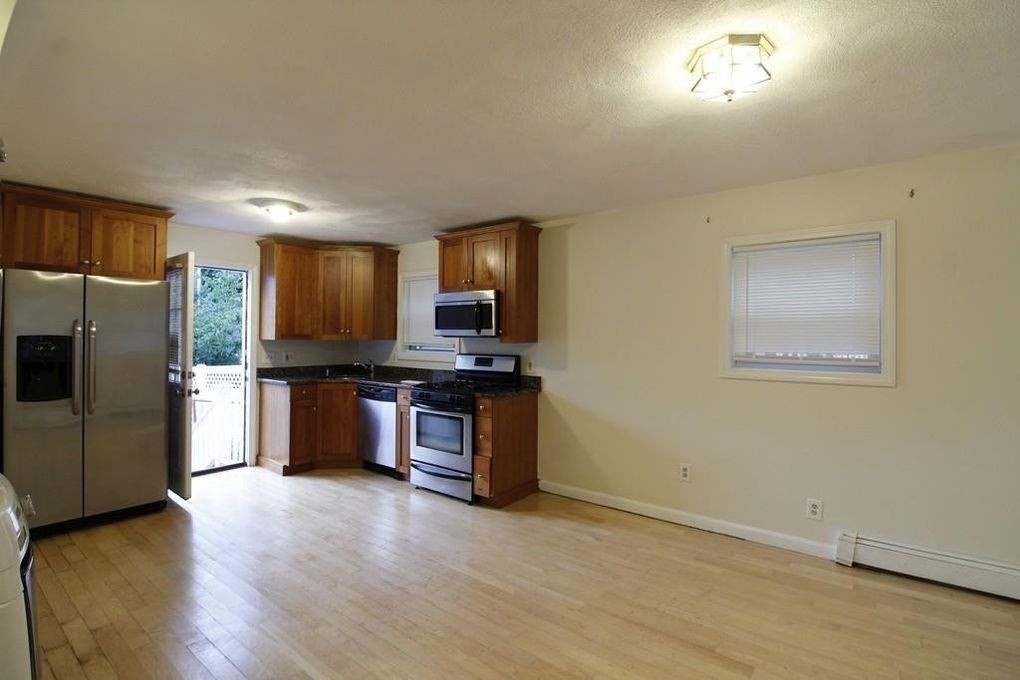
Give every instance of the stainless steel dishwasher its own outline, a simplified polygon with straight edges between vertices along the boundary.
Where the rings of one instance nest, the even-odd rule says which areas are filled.
[[[396,420],[397,416],[396,395],[396,388],[362,384],[358,386],[359,408],[359,448],[362,459],[366,462],[372,463],[392,469],[396,467]]]

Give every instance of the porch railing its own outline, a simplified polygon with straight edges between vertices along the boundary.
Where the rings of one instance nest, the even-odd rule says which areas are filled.
[[[245,375],[243,366],[207,366],[203,364],[194,367],[193,388],[199,392],[192,398],[192,471],[198,472],[244,461],[245,425]]]

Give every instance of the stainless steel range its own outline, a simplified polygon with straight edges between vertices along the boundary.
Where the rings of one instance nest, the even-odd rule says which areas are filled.
[[[496,355],[462,354],[455,358],[455,380],[421,385],[411,390],[411,464],[410,481],[415,486],[429,489],[468,501],[472,500],[473,444],[473,417],[476,393],[486,393],[515,390],[520,384],[520,355]]]

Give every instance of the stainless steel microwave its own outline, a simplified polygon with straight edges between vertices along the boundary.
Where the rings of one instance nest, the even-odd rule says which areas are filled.
[[[434,294],[434,305],[435,335],[442,337],[494,337],[499,335],[499,298],[497,290],[485,290]]]

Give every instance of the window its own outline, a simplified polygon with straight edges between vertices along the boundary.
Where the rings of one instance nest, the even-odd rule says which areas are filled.
[[[401,276],[401,287],[400,344],[398,355],[401,359],[416,361],[429,361],[450,362],[454,360],[456,348],[453,340],[434,336],[434,296],[438,291],[438,276],[436,272],[411,273]]]
[[[723,248],[724,294],[722,373],[723,377],[894,386],[895,225],[891,221],[849,226],[798,231],[780,235],[736,238],[726,241]]]

